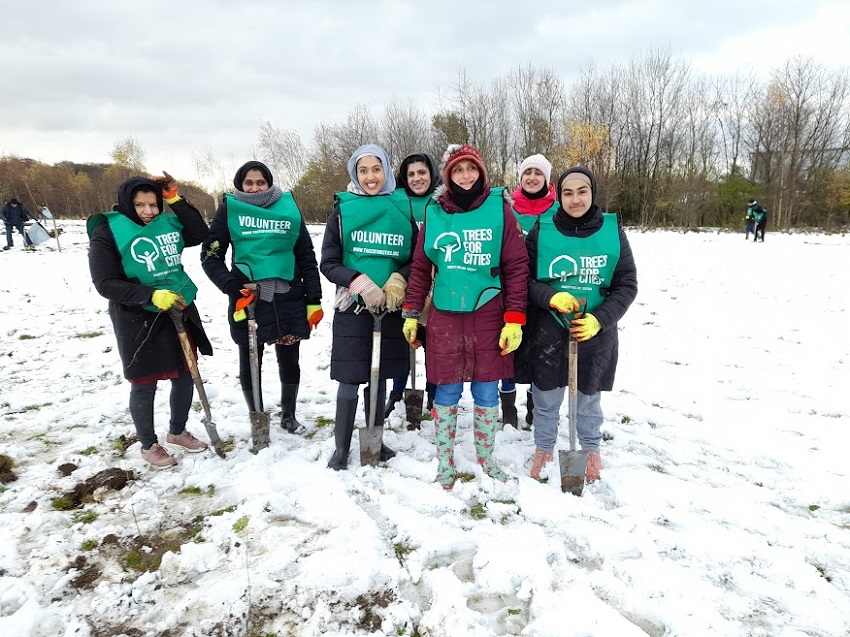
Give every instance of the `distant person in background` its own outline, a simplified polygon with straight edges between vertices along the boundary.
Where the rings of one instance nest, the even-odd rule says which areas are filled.
[[[758,204],[754,199],[747,203],[747,211],[744,219],[745,223],[745,240],[749,240],[749,234],[751,233],[755,235],[755,227],[756,223],[753,208]]]
[[[109,309],[125,377],[131,384],[129,409],[141,446],[141,458],[157,470],[174,466],[178,461],[158,442],[154,422],[154,401],[158,380],[169,380],[171,385],[169,431],[164,442],[192,453],[204,451],[208,446],[185,428],[193,398],[194,384],[169,310],[178,309],[191,343],[205,355],[212,355],[212,347],[205,333],[194,300],[198,289],[181,266],[183,248],[200,244],[209,233],[206,222],[194,206],[177,194],[177,181],[165,173],[155,180],[133,176],[118,188],[118,210],[93,215],[87,221],[90,272],[96,291],[109,300]],[[167,202],[174,214],[164,212],[163,201]]]
[[[233,180],[236,191],[225,196],[210,226],[210,233],[201,250],[202,267],[209,278],[229,299],[227,314],[232,338],[239,350],[239,379],[249,411],[263,411],[263,405],[254,405],[251,375],[247,322],[243,313],[234,318],[235,302],[252,294],[244,287],[250,282],[259,283],[254,307],[259,345],[259,361],[261,366],[265,344],[274,344],[281,387],[281,427],[287,432],[300,435],[307,429],[295,416],[301,375],[300,364],[300,341],[307,339],[323,317],[321,305],[321,282],[311,237],[291,193],[282,191],[273,181],[273,176],[266,165],[258,161],[249,161],[239,168]],[[262,440],[253,442],[256,450],[268,445],[265,432],[256,432]],[[232,249],[229,268],[226,262],[227,249]]]
[[[30,219],[34,220],[36,219],[16,198],[12,198],[0,208],[0,216],[5,224],[6,238],[7,245],[4,247],[4,251],[10,249],[13,245],[13,230],[17,229],[24,238],[24,244],[26,249],[35,249],[24,229],[25,220]]]
[[[434,191],[442,182],[441,176],[432,158],[424,153],[415,153],[406,157],[400,164],[396,178],[397,188],[403,188],[407,195],[410,203],[412,216],[414,220],[420,228],[425,218],[426,207],[430,204],[437,205],[432,196]],[[393,379],[393,387],[390,392],[385,417],[389,417],[397,402],[402,400],[408,374]],[[432,409],[436,386],[432,383],[426,383],[427,407],[428,412]],[[421,322],[423,327],[419,331],[419,342],[425,347],[425,331],[424,326],[427,320],[427,308],[431,305],[429,300]],[[414,369],[409,373],[415,373]]]
[[[758,241],[760,236],[761,242],[764,242],[764,237],[768,214],[768,210],[753,200],[753,216],[755,224],[754,242]]]

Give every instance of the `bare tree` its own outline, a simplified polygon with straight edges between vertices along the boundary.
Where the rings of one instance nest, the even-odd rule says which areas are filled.
[[[275,182],[279,184],[282,189],[289,190],[296,184],[303,174],[308,162],[307,153],[298,133],[294,131],[277,128],[269,120],[262,120],[258,127],[258,155],[261,161],[267,164],[275,177]]]

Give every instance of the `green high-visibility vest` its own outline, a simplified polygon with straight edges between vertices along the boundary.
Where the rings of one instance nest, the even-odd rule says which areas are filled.
[[[233,264],[253,282],[271,278],[278,278],[290,281],[294,278],[295,260],[293,249],[301,230],[302,216],[290,192],[284,192],[276,202],[267,208],[262,208],[239,201],[231,194],[226,195],[228,219],[228,226],[233,246]]]
[[[157,289],[167,289],[182,295],[187,305],[192,304],[197,292],[197,288],[182,267],[182,253],[184,246],[182,233],[183,227],[176,215],[169,213],[162,213],[153,218],[148,224],[141,226],[119,212],[111,211],[102,214],[108,222],[120,254],[122,266],[129,280]],[[153,304],[147,304],[144,309],[154,312],[160,311]]]
[[[524,236],[526,236],[538,219],[544,216],[553,216],[559,207],[559,203],[555,202],[545,211],[539,215],[520,214],[515,208],[513,211],[520,225]]]
[[[417,196],[413,195],[409,196],[410,207],[412,216],[415,222],[421,227],[421,225],[425,219],[426,208],[435,207],[439,207],[439,205],[433,198],[432,193],[424,196]]]
[[[435,266],[433,305],[442,311],[461,312],[473,312],[497,296],[501,290],[500,265],[504,221],[502,188],[494,188],[481,207],[472,211],[449,214],[440,206],[429,206],[425,228],[424,251]]]
[[[604,299],[603,293],[610,285],[620,254],[619,231],[616,214],[604,213],[602,227],[592,235],[582,238],[562,235],[555,226],[553,216],[541,217],[538,240],[536,279],[550,285],[560,292],[567,292],[579,299],[586,299],[588,313],[599,307]]]
[[[340,212],[340,233],[343,255],[343,264],[347,267],[367,275],[379,288],[385,284],[389,276],[408,261],[412,251],[411,245],[413,230],[408,199],[404,192],[398,190],[390,195],[368,196],[344,192],[335,194]]]

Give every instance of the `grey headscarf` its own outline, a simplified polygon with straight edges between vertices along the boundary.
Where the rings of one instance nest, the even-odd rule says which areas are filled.
[[[396,181],[391,169],[388,157],[384,149],[377,145],[373,144],[367,144],[359,147],[351,156],[348,161],[347,166],[348,173],[351,181],[346,189],[350,192],[363,195],[366,194],[360,186],[357,177],[357,161],[364,156],[375,156],[380,160],[385,174],[385,181],[377,195],[387,195],[393,193],[396,187]]]

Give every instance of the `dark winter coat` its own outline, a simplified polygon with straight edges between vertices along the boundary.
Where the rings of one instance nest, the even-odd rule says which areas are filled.
[[[12,204],[8,202],[0,208],[0,218],[8,225],[16,227],[29,219],[36,219],[20,202],[17,206],[10,205]]]
[[[89,265],[93,283],[97,291],[109,301],[109,311],[116,337],[125,378],[131,380],[174,377],[178,371],[187,369],[182,349],[172,320],[166,312],[152,312],[142,307],[151,303],[154,288],[134,282],[126,276],[114,237],[106,219],[102,217],[102,221],[91,233],[89,252]],[[182,235],[186,247],[198,245],[207,237],[208,227],[198,210],[184,198],[169,205],[183,225]],[[190,339],[204,355],[212,355],[212,347],[205,333],[196,307],[194,302],[183,310],[183,317]],[[119,190],[119,212],[140,223],[132,205],[132,186]],[[140,178],[140,182],[154,183]],[[130,180],[124,186],[135,181]]]
[[[521,229],[507,199],[502,210],[504,227],[500,261],[502,293],[474,312],[460,313],[441,311],[432,305],[428,318],[427,326],[426,373],[428,381],[440,385],[473,381],[487,382],[513,377],[514,353],[502,357],[498,339],[505,322],[504,312],[514,312],[525,315],[527,302],[528,259]],[[405,307],[421,312],[433,282],[434,263],[425,254],[424,243],[426,220],[416,245],[405,303]],[[448,192],[437,194],[437,200],[446,212],[453,214],[473,214],[483,204],[490,192],[486,186],[481,195],[467,211],[460,210],[453,202]]]
[[[321,286],[315,254],[307,225],[302,221],[300,233],[293,247],[295,268],[290,291],[285,294],[275,294],[272,303],[257,299],[255,306],[255,316],[257,323],[257,337],[260,342],[271,342],[290,334],[307,340],[310,333],[306,312],[306,305],[319,305],[321,301]],[[228,224],[227,201],[223,200],[211,224],[208,238],[204,241],[201,251],[202,266],[209,279],[223,292],[228,295],[227,315],[230,327],[231,336],[237,345],[248,347],[247,321],[236,322],[233,318],[236,300],[240,298],[239,291],[249,279],[242,271],[232,265],[232,254],[229,267],[224,259],[232,242]]]
[[[529,232],[526,241],[528,251],[530,272],[528,290],[529,309],[527,326],[523,331],[523,341],[518,351],[515,366],[515,382],[520,383],[533,383],[545,391],[568,385],[568,362],[567,331],[551,314],[548,304],[557,291],[551,286],[536,280],[539,230],[539,224]],[[607,295],[601,305],[592,312],[602,326],[600,332],[589,340],[578,344],[578,390],[587,395],[612,390],[618,358],[618,322],[637,295],[637,274],[632,252],[624,230],[619,226],[620,257],[615,268]],[[555,228],[566,236],[589,237],[601,228],[603,221],[602,212],[594,205],[594,212],[585,223],[577,227],[563,210],[559,209],[554,216]]]
[[[336,310],[333,319],[333,334],[330,377],[338,382],[352,384],[368,383],[370,379],[372,340],[374,321],[372,315],[364,309],[357,313],[353,307],[344,311]],[[405,375],[409,367],[409,346],[403,335],[401,311],[385,313],[381,324],[382,338],[381,342],[380,379],[394,378]],[[328,220],[323,240],[320,270],[327,279],[341,288],[347,288],[360,273],[343,265],[343,253],[340,232],[340,207],[336,204]],[[410,270],[409,261],[396,271],[407,280]],[[417,236],[417,227],[411,218],[413,242]]]

